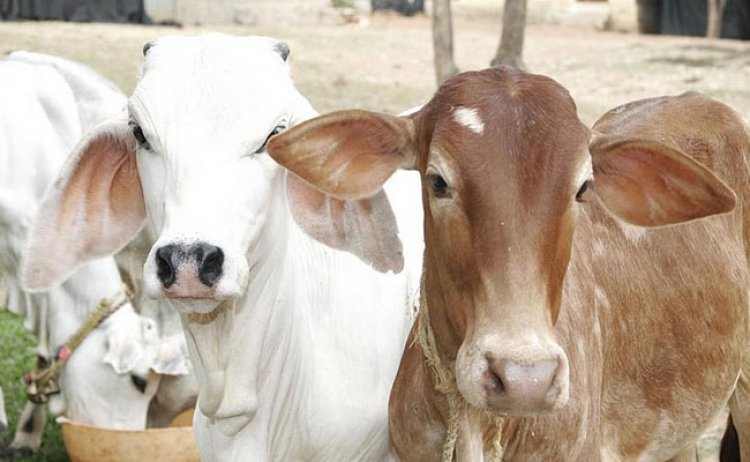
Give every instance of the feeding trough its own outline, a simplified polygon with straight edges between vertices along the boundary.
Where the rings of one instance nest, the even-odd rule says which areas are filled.
[[[72,462],[140,462],[144,461],[155,462],[199,462],[200,458],[192,431],[191,421],[192,411],[187,411],[176,418],[170,427],[139,430],[117,430],[101,428],[74,422],[64,417],[58,417],[57,421],[61,425],[65,447]]]

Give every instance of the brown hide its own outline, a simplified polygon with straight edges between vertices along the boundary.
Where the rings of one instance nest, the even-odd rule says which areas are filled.
[[[506,460],[668,460],[689,448],[729,398],[739,371],[747,332],[747,231],[742,232],[748,187],[746,160],[749,153],[747,129],[735,113],[720,103],[695,94],[630,103],[607,114],[594,127],[595,133],[654,140],[683,152],[715,173],[740,197],[734,212],[661,228],[637,228],[612,217],[596,198],[579,205],[573,199],[579,186],[573,180],[589,155],[585,144],[590,134],[579,122],[566,90],[550,80],[515,71],[494,69],[460,75],[444,85],[424,109],[413,116],[420,171],[424,174],[426,303],[442,360],[453,370],[460,349],[480,329],[496,328],[501,335],[513,335],[514,324],[498,313],[521,317],[514,308],[529,300],[548,315],[535,318],[541,323],[554,323],[554,338],[563,347],[569,363],[569,401],[559,411],[506,419],[502,437]],[[390,397],[391,440],[401,461],[439,461],[449,415],[445,397],[434,390],[433,376],[418,345],[409,341]],[[446,180],[457,196],[451,204],[439,204],[429,191],[430,160],[437,153],[449,167]],[[450,119],[456,107],[476,109],[485,125],[480,134]],[[465,414],[483,421],[487,455],[490,420],[466,403]],[[457,460],[465,460],[462,448],[472,444],[458,439]]]

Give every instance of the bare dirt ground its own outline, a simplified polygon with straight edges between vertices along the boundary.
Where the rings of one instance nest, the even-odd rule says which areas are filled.
[[[141,47],[147,41],[166,34],[193,34],[214,30],[238,34],[264,34],[284,39],[291,45],[293,71],[298,85],[320,112],[351,107],[397,112],[426,101],[436,88],[433,70],[430,25],[428,17],[407,18],[376,16],[365,26],[356,25],[317,27],[196,27],[176,28],[97,24],[41,23],[0,23],[0,54],[16,49],[28,49],[53,53],[85,62],[111,78],[127,92],[133,88],[141,57]],[[550,76],[567,87],[577,102],[582,119],[589,124],[606,111],[622,103],[640,98],[698,90],[735,107],[746,119],[750,118],[750,42],[610,33],[561,26],[533,25],[527,28],[525,61],[529,70]],[[477,19],[455,21],[456,61],[462,71],[487,67],[498,44],[500,22]]]
[[[128,93],[132,90],[137,75],[143,43],[163,35],[199,33],[214,30],[237,34],[262,34],[284,39],[291,46],[293,73],[300,89],[320,112],[353,107],[390,112],[398,112],[425,102],[436,88],[432,62],[430,22],[425,16],[407,19],[391,16],[371,18],[367,25],[284,27],[193,27],[179,28],[97,24],[41,23],[0,23],[0,56],[12,50],[23,49],[52,53],[87,63],[110,78]],[[750,121],[750,43],[696,38],[660,37],[598,32],[582,28],[533,25],[527,28],[525,61],[529,70],[550,76],[567,87],[577,102],[582,120],[590,124],[607,110],[634,99],[679,93],[690,90],[701,91],[732,106]],[[487,66],[497,46],[501,22],[495,16],[474,15],[455,21],[456,61],[461,70],[479,69]],[[719,416],[715,427],[701,443],[701,460],[714,461],[725,417]]]

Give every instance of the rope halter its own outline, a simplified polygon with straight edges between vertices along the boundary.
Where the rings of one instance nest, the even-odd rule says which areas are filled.
[[[40,357],[31,371],[24,374],[24,381],[27,387],[27,397],[33,404],[46,404],[52,395],[58,394],[60,390],[58,379],[63,367],[72,355],[90,333],[106,319],[129,301],[127,285],[123,284],[117,292],[110,297],[102,299],[96,308],[74,334],[62,345],[58,349],[54,358],[50,362],[45,358]]]
[[[419,345],[428,364],[434,373],[435,390],[446,397],[449,407],[449,416],[447,424],[446,436],[443,444],[441,462],[453,462],[456,449],[456,444],[458,437],[458,427],[459,415],[462,405],[465,409],[469,404],[464,401],[458,390],[454,374],[442,361],[438,352],[433,330],[430,322],[424,287],[422,291],[419,315],[417,321],[417,334],[414,341]],[[492,444],[493,449],[491,460],[498,462],[502,460],[504,452],[501,441],[504,421],[501,417],[491,416],[496,428]]]

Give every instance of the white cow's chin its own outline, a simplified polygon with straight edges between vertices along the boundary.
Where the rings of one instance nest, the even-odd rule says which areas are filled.
[[[205,314],[210,313],[215,310],[222,300],[213,298],[168,298],[174,307],[183,314]]]

